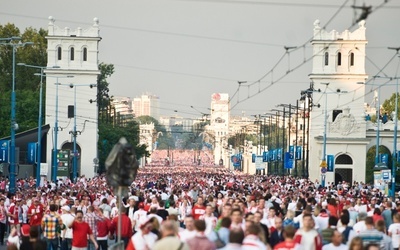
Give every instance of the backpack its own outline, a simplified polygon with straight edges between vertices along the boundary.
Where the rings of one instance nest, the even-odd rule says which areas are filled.
[[[346,226],[345,230],[342,233],[343,237],[342,242],[343,244],[347,244],[349,236],[350,231],[353,230],[353,227],[349,226]]]
[[[218,233],[219,232],[215,232],[215,233],[217,237],[218,238],[214,241],[214,245],[215,244],[217,249],[225,247],[226,243],[225,245],[225,242],[222,241]]]

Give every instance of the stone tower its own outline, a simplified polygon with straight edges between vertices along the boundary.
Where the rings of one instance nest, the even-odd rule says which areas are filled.
[[[313,47],[313,63],[312,72],[309,76],[313,84],[314,89],[313,96],[314,105],[319,104],[319,108],[314,106],[310,115],[310,161],[309,174],[311,180],[321,182],[324,177],[326,183],[344,181],[348,182],[365,180],[366,146],[369,142],[366,138],[366,123],[364,117],[364,100],[365,88],[363,84],[367,78],[365,71],[365,47],[367,43],[365,32],[365,21],[359,22],[357,29],[353,32],[346,30],[341,33],[334,30],[328,32],[320,27],[318,19],[314,24],[314,35],[311,43]],[[321,174],[321,166],[324,159],[334,163],[334,170],[329,169],[325,174]]]
[[[51,128],[47,137],[47,161],[49,168],[48,180],[51,174],[54,180],[54,169],[57,164],[57,176],[61,177],[70,176],[73,171],[73,162],[74,148],[76,149],[77,163],[76,174],[91,177],[95,174],[95,159],[97,159],[97,127],[98,116],[96,102],[90,103],[90,99],[95,100],[97,93],[97,77],[100,73],[98,66],[99,43],[101,39],[99,35],[99,19],[93,18],[93,25],[85,29],[79,27],[73,31],[69,27],[62,28],[56,27],[54,17],[49,17],[47,41],[48,45],[47,49],[48,55],[47,65],[49,69],[45,70],[46,76],[46,122]],[[54,159],[53,148],[69,153],[69,162],[53,164]],[[74,147],[75,138],[77,142]]]

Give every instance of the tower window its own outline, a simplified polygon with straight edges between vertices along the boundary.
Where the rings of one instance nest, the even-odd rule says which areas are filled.
[[[354,66],[354,53],[351,53],[350,56],[350,66]]]
[[[58,60],[62,60],[62,49],[63,48],[59,47],[57,49],[57,56]]]
[[[329,63],[329,53],[327,52],[326,51],[324,57],[325,61],[325,65],[326,67]]]
[[[70,52],[70,60],[73,61],[74,61],[74,47],[71,47]]]
[[[87,47],[83,48],[83,61],[87,61],[87,48],[85,48]]]
[[[340,52],[337,54],[337,65],[340,66],[341,66],[341,60],[342,56]]]

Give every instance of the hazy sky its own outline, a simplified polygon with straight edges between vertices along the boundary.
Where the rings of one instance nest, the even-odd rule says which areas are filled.
[[[234,96],[231,101],[232,114],[239,114],[243,111],[248,115],[258,114],[267,112],[278,104],[295,104],[300,95],[300,91],[309,88],[308,75],[311,71],[312,50],[308,40],[312,37],[314,20],[319,19],[322,27],[326,26],[329,31],[334,29],[340,32],[351,27],[355,17],[359,17],[360,11],[355,12],[351,5],[372,5],[372,12],[366,22],[368,44],[366,66],[368,76],[374,75],[389,62],[396,52],[386,47],[400,47],[400,1],[394,0],[365,0],[193,0],[79,0],[40,0],[36,1],[18,0],[8,1],[0,0],[0,24],[13,23],[23,31],[26,27],[43,28],[47,29],[48,17],[54,16],[56,26],[74,29],[78,27],[86,28],[92,25],[94,16],[100,19],[100,32],[102,39],[100,43],[100,62],[115,64],[115,74],[109,79],[111,95],[135,97],[148,92],[161,98],[161,114],[177,114],[187,118],[209,112],[211,96],[213,92],[227,93]],[[398,58],[387,65],[383,72],[389,76],[395,76],[398,65]],[[382,89],[382,99],[387,98],[394,89],[393,85]],[[286,55],[285,47],[299,47]],[[238,81],[248,81],[242,84],[238,92]],[[369,94],[367,102],[372,100]]]

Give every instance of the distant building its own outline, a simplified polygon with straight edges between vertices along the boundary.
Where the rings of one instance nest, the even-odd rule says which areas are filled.
[[[150,116],[158,120],[160,119],[160,98],[157,96],[148,94],[144,94],[139,97],[134,98],[133,101],[133,110],[136,117],[143,116]]]
[[[96,99],[97,93],[97,77],[100,73],[98,66],[99,44],[101,38],[99,32],[99,20],[94,18],[92,26],[84,29],[79,27],[73,30],[67,27],[61,28],[55,25],[55,18],[49,17],[47,41],[47,64],[48,68],[45,70],[46,76],[46,124],[50,124],[52,133],[47,136],[47,143],[46,158],[49,168],[48,177],[50,180],[50,172],[53,172],[52,164],[53,160],[52,149],[70,151],[68,166],[57,164],[57,176],[62,177],[69,177],[72,170],[72,164],[74,133],[74,115],[76,120],[76,145],[77,150],[76,155],[78,160],[77,173],[80,175],[84,174],[87,177],[93,177],[95,172],[95,164],[97,157],[97,135],[98,113],[96,103],[90,103],[89,99]],[[57,132],[57,140],[55,140],[55,132]],[[76,113],[73,113],[75,104]],[[72,110],[67,107],[72,105]],[[72,75],[74,78],[67,78]],[[53,66],[58,66],[58,68],[53,68]],[[71,83],[74,87],[69,87]]]

